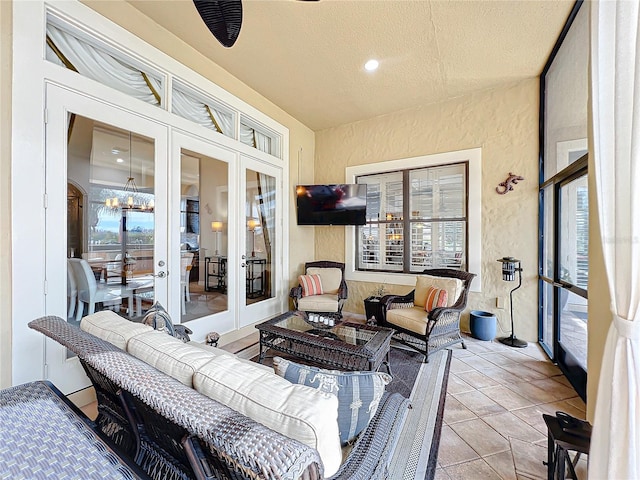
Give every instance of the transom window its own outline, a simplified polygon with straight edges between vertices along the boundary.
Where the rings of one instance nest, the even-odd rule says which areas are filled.
[[[367,185],[367,212],[366,225],[357,228],[356,271],[386,271],[402,273],[416,273],[428,268],[443,268],[466,269],[468,254],[467,230],[468,226],[468,161],[450,164],[408,169],[398,171],[356,176],[356,183]]]

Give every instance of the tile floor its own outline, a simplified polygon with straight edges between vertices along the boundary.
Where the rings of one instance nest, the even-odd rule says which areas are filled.
[[[452,347],[453,354],[450,372],[436,475],[435,480],[474,479],[500,480],[521,479],[546,479],[546,466],[541,462],[546,461],[547,449],[546,427],[542,417],[543,413],[553,414],[557,411],[563,411],[580,418],[585,417],[585,405],[556,366],[552,364],[537,344],[530,344],[525,349],[510,348],[498,342],[487,342],[465,337],[468,349],[464,350],[458,345]],[[579,478],[586,478],[586,458],[582,457],[578,463],[577,472]]]

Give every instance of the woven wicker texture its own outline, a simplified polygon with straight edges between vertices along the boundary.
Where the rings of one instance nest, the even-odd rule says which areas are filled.
[[[281,326],[287,318],[298,316],[298,312],[288,312],[255,326],[260,332],[260,338],[261,362],[267,350],[271,349],[316,363],[329,368],[336,368],[342,370],[377,370],[382,363],[387,360],[393,331],[390,329],[360,324],[344,323],[334,327],[326,332],[307,332]],[[353,337],[361,340],[356,344],[350,343],[331,336],[332,332],[338,333],[342,329],[351,329]]]
[[[300,443],[279,434],[178,382],[110,344],[73,326],[56,317],[48,316],[32,321],[29,326],[52,338],[76,353],[80,358],[97,371],[108,377],[115,384],[135,396],[166,418],[203,440],[212,455],[240,472],[242,477],[260,479],[296,479],[302,476],[309,478],[322,477],[322,465],[316,451]]]
[[[46,382],[33,382],[0,391],[0,475],[1,479],[37,479],[41,478],[72,479],[131,479],[138,478],[91,430],[87,425],[58,395]]]
[[[420,334],[386,321],[386,312],[391,309],[402,308],[410,308],[414,306],[414,290],[405,296],[391,295],[386,296],[381,299],[384,305],[381,325],[395,329],[394,340],[410,347],[425,355],[425,361],[428,361],[429,355],[457,343],[462,343],[462,347],[466,348],[460,333],[460,315],[465,308],[472,280],[477,275],[463,271],[450,269],[428,269],[421,273],[437,277],[458,279],[463,281],[463,289],[453,305],[449,307],[438,307],[425,314],[429,316],[425,335]]]

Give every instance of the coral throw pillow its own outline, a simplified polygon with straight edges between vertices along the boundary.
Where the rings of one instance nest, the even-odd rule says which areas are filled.
[[[299,283],[302,287],[302,295],[303,297],[315,295],[319,295],[323,294],[323,289],[320,275],[300,275],[298,279]]]
[[[429,287],[427,290],[427,295],[425,305],[425,311],[429,312],[438,307],[446,307],[447,305],[448,295],[446,290]]]

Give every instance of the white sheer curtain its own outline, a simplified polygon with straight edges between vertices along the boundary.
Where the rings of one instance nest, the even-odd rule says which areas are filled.
[[[591,6],[591,79],[593,122],[593,147],[596,187],[603,252],[608,282],[612,297],[612,321],[606,341],[599,382],[589,462],[589,479],[640,479],[640,164],[640,71],[639,2],[625,1],[592,1]]]
[[[162,87],[161,81],[151,76],[145,74],[139,70],[124,63],[107,53],[97,49],[48,23],[47,28],[47,34],[57,49],[68,61],[79,74],[92,79],[116,89],[131,96],[157,106],[161,103]],[[50,45],[47,45],[46,59],[58,64],[64,64]]]
[[[172,111],[178,115],[201,125],[207,128],[215,130],[224,135],[233,138],[233,130],[234,128],[232,116],[224,113],[215,108],[205,104],[189,95],[174,88],[172,91]]]
[[[265,251],[267,258],[267,268],[266,285],[265,289],[268,295],[271,296],[271,278],[273,255],[273,242],[275,238],[276,216],[276,206],[275,202],[276,194],[276,178],[267,174],[258,173],[259,207],[260,222],[262,226],[265,246]]]
[[[241,123],[240,128],[240,141],[245,144],[255,148],[266,153],[272,154],[271,147],[271,137],[258,131],[253,128]]]

